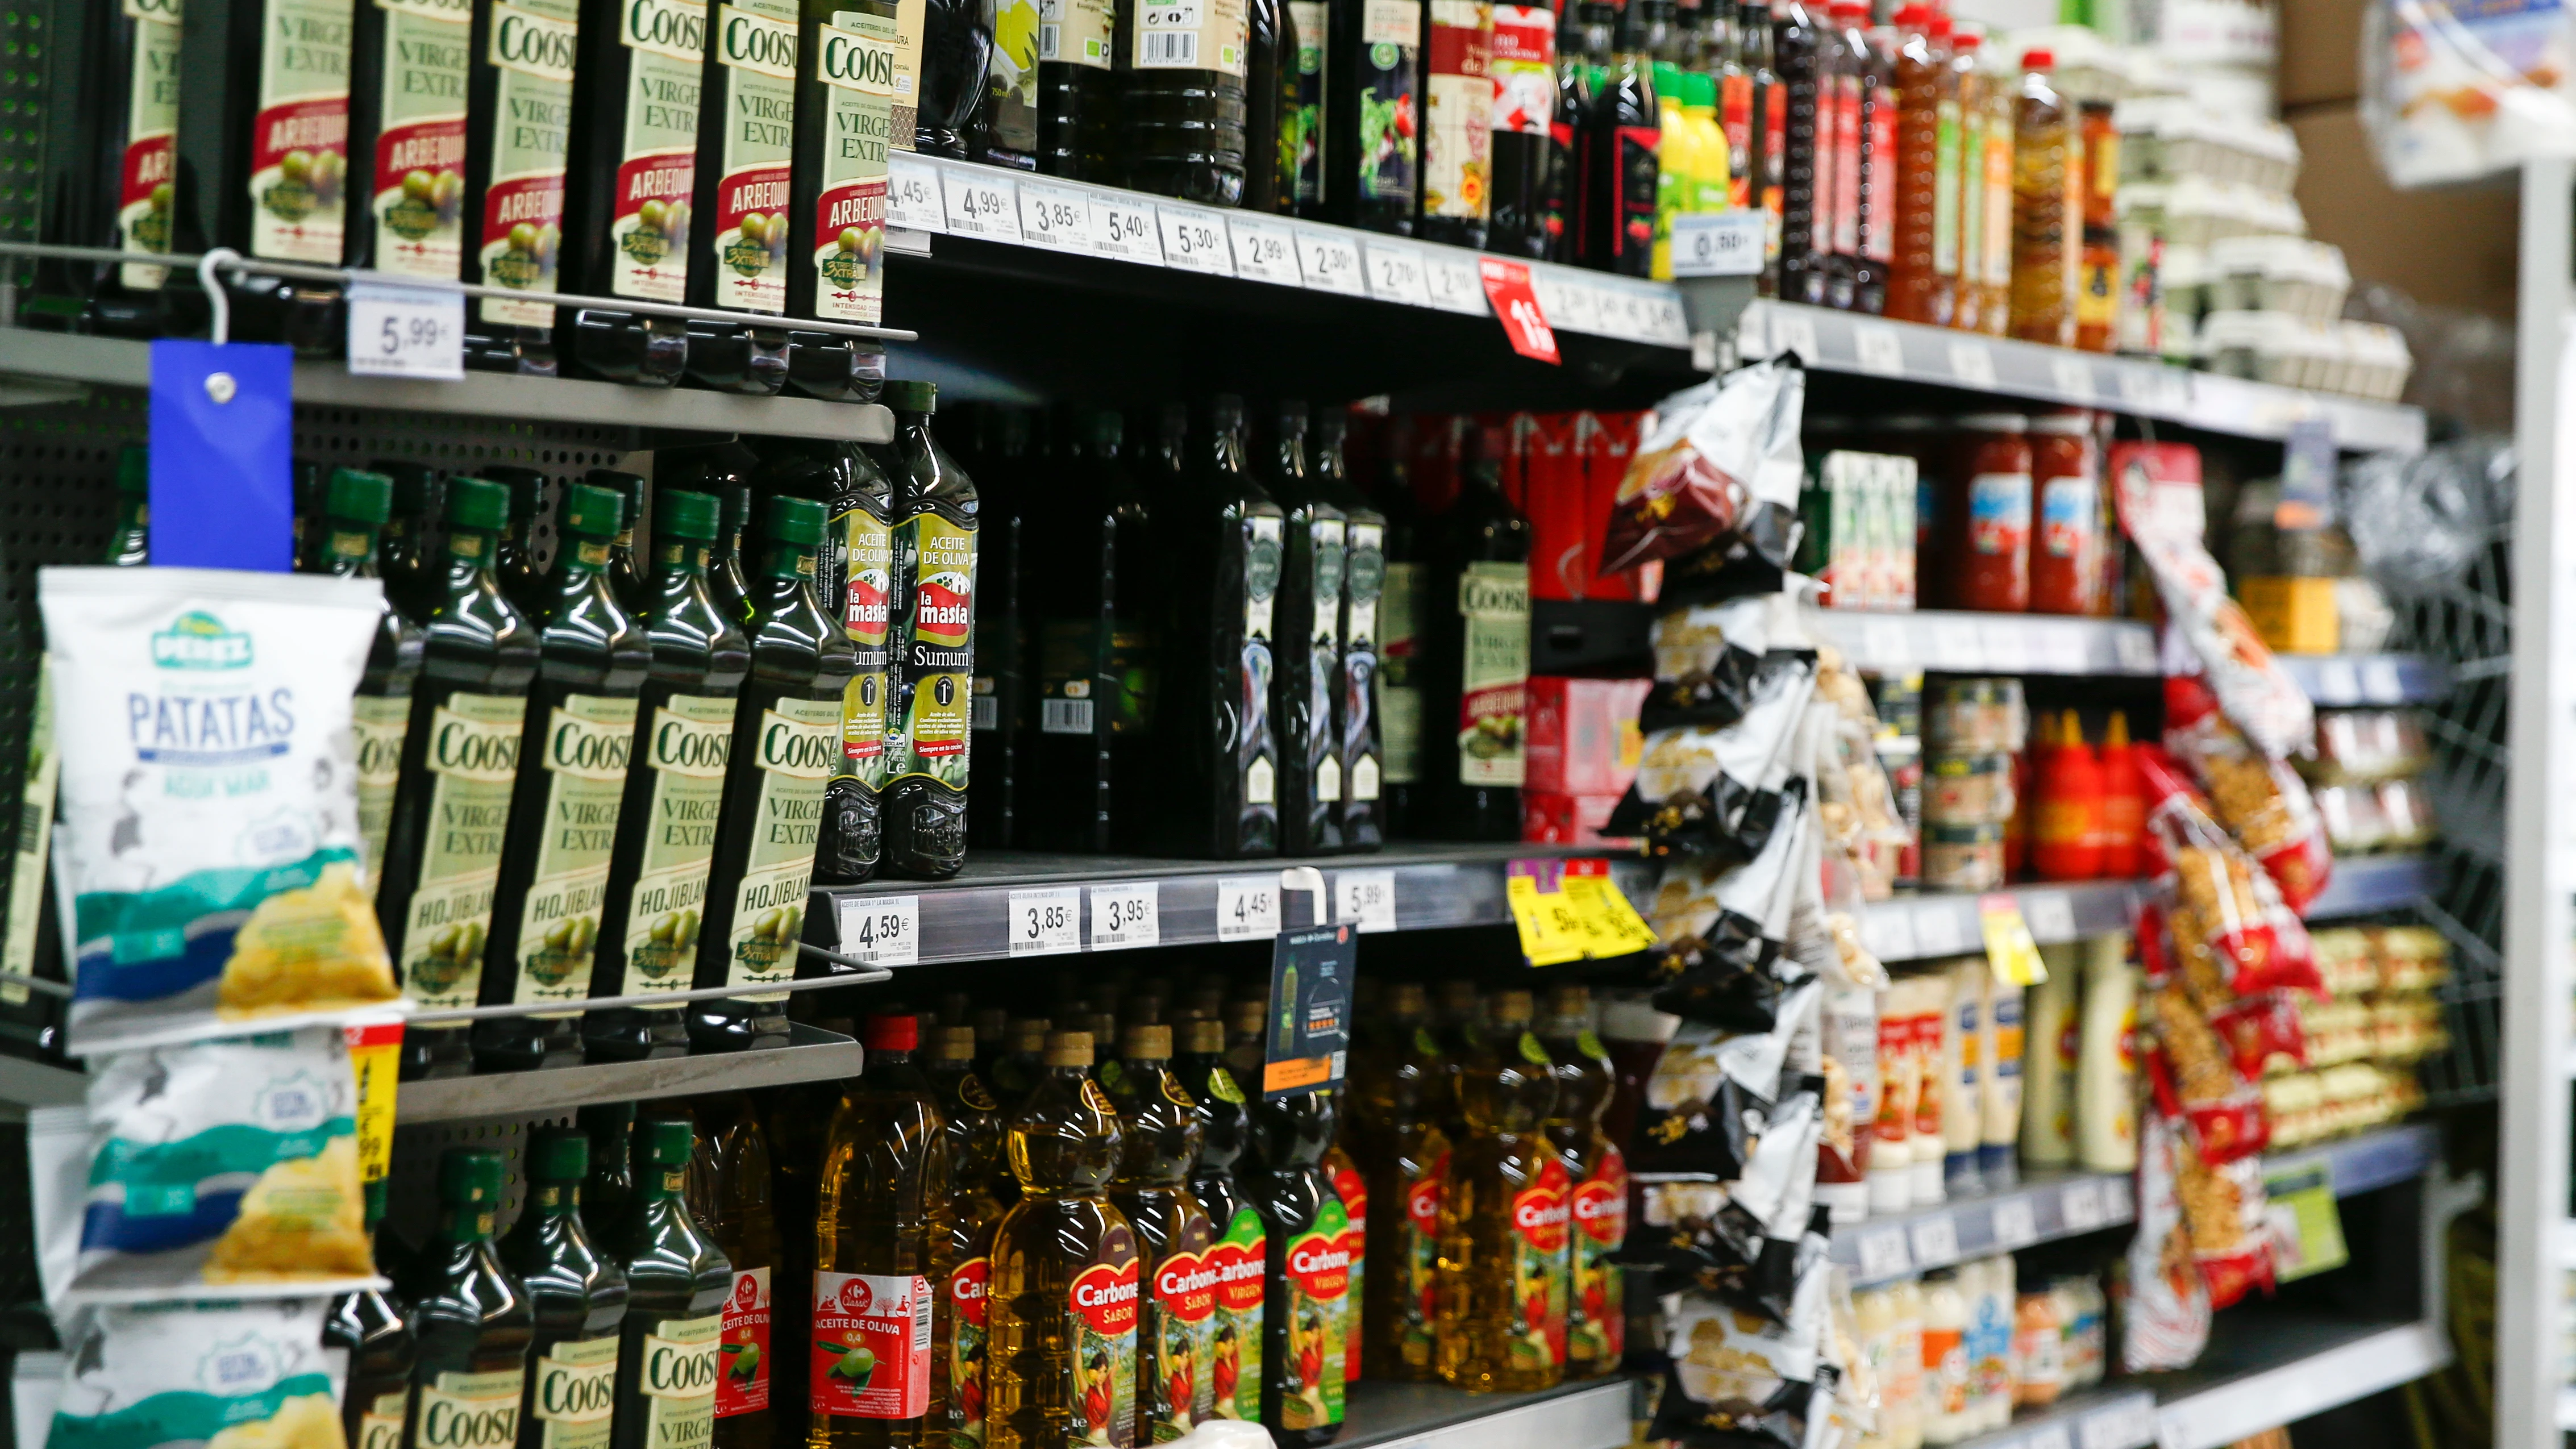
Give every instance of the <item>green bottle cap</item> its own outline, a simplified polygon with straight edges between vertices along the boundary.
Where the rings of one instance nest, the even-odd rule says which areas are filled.
[[[522,522],[535,518],[542,509],[544,493],[548,480],[545,474],[535,469],[514,465],[493,464],[479,469],[479,477],[502,484],[509,490],[509,517]]]
[[[1651,80],[1654,91],[1658,98],[1670,97],[1678,104],[1682,99],[1681,74],[1678,66],[1670,62],[1658,61],[1651,66]]]
[[[586,483],[566,485],[556,519],[559,531],[603,539],[615,536],[625,517],[625,500],[609,489]]]
[[[824,506],[817,501],[781,495],[770,498],[765,515],[765,534],[773,542],[799,549],[818,548],[824,536],[827,516]]]
[[[537,1132],[526,1156],[526,1175],[531,1182],[566,1183],[580,1181],[588,1173],[589,1141],[585,1133],[569,1128],[550,1128]]]
[[[659,493],[655,500],[654,528],[657,537],[698,542],[710,542],[717,537],[721,511],[720,499],[711,494],[681,490]]]
[[[902,379],[887,382],[882,393],[882,402],[893,411],[926,414],[936,413],[936,387],[934,383],[918,380]]]
[[[1689,73],[1682,77],[1682,98],[1685,106],[1693,110],[1714,109],[1716,102],[1716,88],[1714,78],[1702,73]]]
[[[499,1152],[483,1148],[450,1148],[441,1157],[438,1186],[441,1203],[458,1206],[483,1204],[498,1205],[504,1180],[504,1164]]]
[[[131,496],[148,495],[150,478],[148,449],[141,446],[128,446],[121,450],[118,461],[117,486],[120,494]]]
[[[444,512],[445,520],[451,527],[494,532],[503,527],[509,516],[509,490],[502,484],[472,477],[455,477],[448,480]]]
[[[322,512],[330,518],[373,526],[384,524],[389,514],[394,482],[384,474],[342,467],[331,471],[322,501]]]
[[[647,486],[645,478],[633,473],[605,468],[592,468],[583,480],[591,486],[616,492],[626,505],[625,518],[630,522],[641,518]]]
[[[665,1169],[684,1167],[690,1162],[694,1147],[694,1123],[684,1119],[656,1119],[643,1124],[645,1155],[644,1160],[653,1166]]]
[[[381,1222],[386,1215],[389,1192],[389,1183],[387,1179],[379,1178],[365,1183],[362,1189],[364,1220],[371,1225]]]

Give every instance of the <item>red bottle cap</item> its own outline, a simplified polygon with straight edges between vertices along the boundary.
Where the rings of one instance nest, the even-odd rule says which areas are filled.
[[[871,1051],[911,1051],[917,1048],[919,1040],[919,1023],[917,1017],[910,1015],[880,1015],[867,1017],[863,1031],[863,1045]]]
[[[2054,52],[2045,48],[2034,48],[2024,52],[2021,62],[2025,70],[2044,71],[2054,67]]]

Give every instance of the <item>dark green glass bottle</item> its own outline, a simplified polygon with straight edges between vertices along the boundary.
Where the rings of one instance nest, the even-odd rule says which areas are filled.
[[[1159,811],[1172,852],[1211,859],[1275,854],[1279,848],[1278,748],[1270,706],[1277,593],[1282,571],[1284,515],[1246,467],[1241,399],[1228,395],[1215,399],[1209,433],[1168,522],[1164,556],[1175,580],[1167,630],[1168,706],[1159,710],[1174,808]]]
[[[636,473],[606,468],[593,468],[585,475],[584,483],[618,494],[623,506],[620,525],[610,544],[607,578],[612,592],[629,613],[642,614],[650,599],[650,575],[636,548],[637,531],[643,527],[648,487],[646,480]]]
[[[1502,492],[1499,472],[1506,445],[1500,426],[1486,426],[1462,466],[1459,498],[1427,531],[1429,604],[1420,623],[1423,642],[1421,677],[1424,823],[1418,832],[1434,839],[1516,842],[1521,836],[1520,786],[1524,775],[1525,700],[1529,653],[1529,523]]]
[[[510,494],[509,518],[498,541],[495,571],[504,592],[526,615],[541,617],[548,603],[545,571],[538,561],[533,530],[544,507],[549,478],[539,470],[512,465],[485,465],[478,475],[507,487]]]
[[[418,1346],[401,1299],[385,1290],[368,1289],[336,1297],[323,1326],[323,1345],[347,1354],[347,1379],[340,1404],[346,1449],[400,1449],[410,1409]],[[366,1219],[372,1235],[384,1219],[387,1184],[382,1179],[366,1184]]]
[[[477,4],[473,11],[468,61],[468,127],[461,211],[464,279],[519,294],[469,300],[465,325],[465,366],[476,369],[552,377],[558,371],[556,311],[549,297],[565,288],[559,266],[564,237],[563,203],[570,141],[575,133],[569,115],[580,54],[581,0],[513,0],[509,8]]]
[[[1281,403],[1263,480],[1285,513],[1284,554],[1276,615],[1277,663],[1272,677],[1271,706],[1282,764],[1279,780],[1280,848],[1285,855],[1299,856],[1339,851],[1344,845],[1338,822],[1346,781],[1340,736],[1335,726],[1334,694],[1341,678],[1341,601],[1345,563],[1347,517],[1312,477],[1306,458],[1307,411],[1303,402]]]
[[[688,301],[698,194],[696,156],[709,35],[717,18],[706,6],[683,0],[585,0],[578,36],[579,58],[570,103],[571,152],[563,192],[563,291],[584,295],[674,304]],[[565,308],[564,364],[578,374],[630,384],[667,387],[679,380],[685,366],[689,333],[683,320],[611,307]]]
[[[403,1442],[414,1449],[482,1449],[515,1443],[535,1320],[530,1296],[500,1261],[494,1242],[495,1215],[501,1204],[505,1169],[499,1152],[483,1148],[450,1148],[441,1156],[438,1175],[439,1221],[435,1239],[411,1262],[409,1276],[398,1287],[411,1306],[416,1348],[412,1421]]]
[[[687,1120],[652,1120],[643,1124],[638,1145],[636,1191],[616,1240],[629,1293],[619,1358],[614,1443],[617,1449],[695,1449],[710,1442],[713,1430],[723,1306],[734,1283],[730,1262],[697,1222],[685,1198],[694,1145],[694,1126]]]
[[[178,0],[144,0],[110,7],[81,0],[56,0],[24,18],[51,26],[27,39],[24,62],[41,67],[44,98],[42,195],[35,240],[52,244],[170,252],[176,184],[175,153],[182,10]],[[163,288],[171,268],[152,264],[46,259],[37,264],[32,295],[21,294],[19,325],[127,337],[156,337],[176,325],[176,290]]]
[[[588,1165],[582,1195],[589,1221],[595,1223],[603,1240],[614,1234],[624,1219],[633,1190],[632,1146],[637,1110],[634,1102],[588,1104],[577,1111],[576,1124],[588,1139]]]
[[[402,754],[410,720],[411,698],[423,659],[422,632],[389,601],[384,606],[353,707],[358,826],[370,872],[381,869],[399,785]],[[333,470],[317,503],[317,515],[307,532],[304,572],[370,579],[377,576],[377,530],[386,523],[393,483],[382,474],[342,468]]]
[[[378,566],[391,602],[416,622],[425,621],[442,595],[444,575],[438,543],[444,504],[444,476],[427,465],[405,460],[379,459],[369,462],[368,469],[392,478],[394,486],[391,509],[380,537]]]
[[[752,668],[737,707],[720,828],[697,959],[696,986],[746,988],[748,994],[691,1003],[689,1035],[699,1051],[784,1045],[786,993],[760,990],[794,978],[827,781],[841,754],[841,712],[847,683],[856,671],[855,653],[840,623],[820,608],[813,583],[827,519],[822,503],[778,494],[764,505],[762,553],[746,625]]]
[[[887,384],[886,401],[896,414],[897,436],[886,453],[895,488],[894,579],[889,594],[893,650],[881,874],[900,878],[943,879],[956,874],[964,860],[979,509],[975,485],[930,432],[937,390],[928,382],[901,380]]]
[[[749,586],[741,555],[743,535],[749,519],[753,494],[748,486],[711,478],[698,486],[718,497],[720,505],[719,530],[709,554],[708,573],[710,594],[726,617],[738,620],[747,616],[749,605]],[[676,486],[666,479],[665,486]]]
[[[967,801],[967,837],[984,849],[1014,849],[1026,845],[1021,794],[1026,776],[1023,758],[1033,723],[1027,703],[1030,551],[1025,542],[1029,512],[1049,480],[1041,476],[1042,443],[1034,436],[1041,417],[1032,408],[986,404],[976,410],[979,437],[973,452],[976,496],[972,614],[973,664],[968,757],[974,762],[974,787]]]
[[[579,484],[566,487],[555,517],[558,545],[538,638],[539,668],[530,694],[497,891],[480,1000],[482,1005],[577,1003],[587,998],[636,725],[638,697],[652,659],[644,625],[618,601],[607,579],[610,543],[623,522],[623,502],[612,491]],[[486,1071],[577,1065],[580,1059],[579,1011],[567,1009],[480,1020],[473,1031],[476,1064]]]
[[[602,1449],[607,1444],[615,1402],[621,1324],[628,1307],[628,1288],[621,1268],[597,1247],[581,1211],[581,1187],[589,1165],[589,1140],[578,1129],[554,1128],[537,1131],[525,1152],[525,1200],[519,1218],[498,1249],[503,1266],[518,1279],[533,1309],[534,1333],[517,1440],[520,1449]]]
[[[1346,518],[1341,616],[1341,674],[1334,688],[1333,723],[1341,743],[1343,791],[1338,811],[1342,850],[1375,851],[1384,844],[1383,759],[1377,708],[1381,601],[1386,580],[1386,516],[1374,508],[1350,479],[1346,455],[1347,415],[1329,409],[1316,417],[1310,477],[1319,497],[1339,508]]]
[[[1123,423],[1118,413],[1103,409],[1080,418],[1080,453],[1064,465],[1074,484],[1042,491],[1031,522],[1046,544],[1030,556],[1029,598],[1035,655],[1037,732],[1029,739],[1021,792],[1028,845],[1043,850],[1132,853],[1147,848],[1154,772],[1148,740],[1159,683],[1157,648],[1163,605],[1150,537],[1154,505],[1122,457]]]
[[[429,1010],[477,1005],[527,707],[526,697],[538,665],[537,628],[500,591],[492,566],[497,534],[507,519],[507,489],[482,479],[453,478],[445,491],[445,572],[439,600],[425,621],[423,665],[405,743],[402,773],[410,788],[398,792],[378,894],[378,913],[410,999]],[[469,1033],[463,1022],[409,1025],[402,1044],[403,1079],[462,1074],[470,1067]]]
[[[117,474],[117,522],[103,561],[113,566],[141,566],[149,563],[149,506],[150,478],[148,449],[130,446],[120,451]]]
[[[736,621],[722,613],[708,591],[706,559],[718,526],[718,500],[703,492],[663,491],[654,502],[655,576],[642,617],[653,660],[639,706],[637,748],[628,770],[604,901],[592,995],[605,997],[684,989],[693,976],[733,731],[735,698],[750,667],[749,645]],[[686,1054],[685,1007],[669,1006],[592,1009],[583,1019],[584,1049],[590,1060],[635,1060]]]

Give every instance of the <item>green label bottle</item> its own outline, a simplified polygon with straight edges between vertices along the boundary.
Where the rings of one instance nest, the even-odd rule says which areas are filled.
[[[629,1292],[617,1366],[614,1449],[705,1449],[713,1437],[724,1306],[733,1288],[733,1268],[720,1248],[703,1232],[685,1200],[696,1131],[689,1120],[648,1120],[639,1126],[635,1194],[615,1241]]]
[[[501,1154],[484,1148],[450,1148],[441,1156],[438,1175],[439,1219],[435,1240],[412,1260],[400,1289],[410,1304],[417,1345],[412,1412],[403,1449],[495,1449],[517,1443],[526,1372],[535,1323],[532,1300],[498,1257],[493,1238],[504,1178]]]
[[[1206,1267],[1214,1278],[1216,1301],[1208,1325],[1205,1371],[1211,1392],[1210,1412],[1217,1418],[1262,1421],[1268,1235],[1261,1216],[1237,1181],[1235,1167],[1249,1143],[1250,1121],[1244,1094],[1225,1060],[1225,1027],[1214,1018],[1200,1017],[1187,1022],[1183,1054],[1174,1060],[1172,1069],[1191,1098],[1200,1126],[1199,1148],[1187,1185],[1209,1216],[1214,1237],[1206,1252]]]
[[[1348,1217],[1320,1164],[1334,1130],[1335,1112],[1328,1092],[1307,1092],[1261,1102],[1253,1109],[1251,1143],[1257,1167],[1246,1193],[1263,1220],[1267,1241],[1261,1422],[1282,1446],[1323,1445],[1338,1436],[1344,1413],[1351,1258],[1347,1239]]]
[[[897,438],[887,453],[895,486],[895,574],[890,592],[893,686],[888,707],[882,872],[901,878],[944,879],[957,873],[964,861],[979,513],[975,485],[932,435],[928,421],[936,408],[935,388],[925,381],[890,382],[885,397],[897,416]]]
[[[793,180],[799,7],[793,0],[716,0],[700,87],[695,162],[698,218],[686,228],[689,303],[728,311],[782,314],[787,301],[789,209]],[[685,367],[695,383],[719,390],[754,395],[775,394],[786,382],[789,343],[785,327],[692,320]]]
[[[414,685],[422,665],[422,633],[388,600],[382,611],[353,710],[358,822],[367,869],[372,875],[382,870],[398,785]],[[385,475],[343,468],[334,470],[325,486],[316,521],[306,540],[303,571],[355,578],[377,577],[377,534],[389,515],[393,484]]]
[[[1499,427],[1479,428],[1476,448],[1462,464],[1459,499],[1434,527],[1423,617],[1421,749],[1431,828],[1449,839],[1507,841],[1520,839],[1526,694],[1529,654],[1528,522],[1501,491],[1499,471],[1507,444]]]
[[[697,156],[713,8],[704,0],[586,0],[580,31],[580,58],[571,99],[573,149],[563,203],[565,289],[579,294],[670,303],[687,301],[699,204]],[[685,321],[599,307],[572,311],[569,366],[584,375],[634,384],[665,386],[676,383],[684,367],[689,335]]]
[[[350,59],[348,265],[441,282],[458,281],[462,258],[467,105],[473,0],[361,0],[354,11],[355,29]]]
[[[533,1306],[535,1328],[518,1436],[519,1449],[605,1449],[610,1437],[619,1354],[619,1327],[628,1309],[628,1289],[622,1270],[595,1246],[581,1211],[581,1188],[589,1166],[590,1139],[578,1129],[554,1128],[536,1132],[526,1152],[526,1196],[521,1215],[499,1250],[503,1265],[518,1278]]]
[[[510,296],[478,298],[467,306],[465,364],[483,370],[553,376],[558,369],[552,294],[560,291],[565,195],[575,81],[582,58],[580,0],[492,0],[475,5],[469,45],[469,126],[462,221],[463,280],[506,289]]]

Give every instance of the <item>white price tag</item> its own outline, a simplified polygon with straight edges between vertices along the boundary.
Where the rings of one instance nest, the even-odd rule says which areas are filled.
[[[1590,288],[1565,281],[1549,272],[1533,267],[1532,289],[1552,329],[1596,333],[1600,332],[1595,291]]]
[[[1370,240],[1365,247],[1367,292],[1374,300],[1425,306],[1429,305],[1422,249],[1413,245]]]
[[[1900,673],[1919,668],[1920,662],[1909,647],[1905,627],[1893,618],[1869,617],[1862,624],[1863,655],[1859,665],[1864,669],[1882,673]]]
[[[1674,279],[1758,275],[1764,266],[1765,214],[1760,208],[1744,208],[1721,212],[1676,214],[1671,220],[1671,269]]]
[[[1170,267],[1223,276],[1235,274],[1226,216],[1217,211],[1167,202],[1158,205],[1164,263]]]
[[[1916,1267],[1927,1269],[1942,1266],[1957,1260],[1959,1253],[1954,1219],[1947,1212],[1918,1221],[1911,1226],[1909,1235],[1912,1254]]]
[[[1095,951],[1159,945],[1159,882],[1140,882],[1090,887],[1090,947]]]
[[[347,287],[347,359],[352,375],[461,380],[464,296],[456,287],[393,284],[356,279]]]
[[[1397,930],[1394,876],[1392,870],[1345,870],[1336,872],[1334,921],[1354,923],[1362,933]]]
[[[1862,1277],[1870,1281],[1900,1276],[1908,1272],[1911,1266],[1908,1256],[1906,1236],[1901,1230],[1892,1227],[1862,1234],[1859,1239],[1859,1253]]]
[[[1081,251],[1091,249],[1090,208],[1087,195],[1081,188],[1033,179],[1018,181],[1019,205],[1022,239],[1028,244],[1050,248]]]
[[[1993,1235],[1999,1248],[2011,1250],[2036,1242],[2038,1237],[2033,1204],[2028,1197],[2014,1196],[1995,1203],[1991,1219]]]
[[[918,964],[919,952],[918,896],[844,896],[838,901],[839,953],[874,965],[890,967]]]
[[[1295,232],[1305,287],[1352,296],[1367,296],[1358,244],[1349,234],[1335,231],[1301,227]]]
[[[2360,664],[2360,692],[2370,703],[2393,704],[2403,702],[2404,688],[2400,670],[2393,661],[2383,658],[2369,658]]]
[[[2048,1424],[2039,1427],[2017,1445],[2015,1449],[2074,1449],[2067,1429],[2063,1424]]]
[[[1914,932],[1920,957],[1926,959],[1959,954],[1967,950],[1971,939],[1964,917],[1972,908],[1972,903],[1962,900],[1918,902],[1912,909]]]
[[[1881,905],[1868,908],[1868,945],[1881,962],[1901,962],[1916,959],[1919,953],[1909,911],[1905,908]]]
[[[1903,374],[1904,366],[1901,336],[1893,325],[1856,321],[1851,326],[1859,370],[1864,373],[1887,377],[1897,377]]]
[[[2117,385],[2122,404],[2132,411],[2145,412],[2153,410],[2158,400],[2156,380],[2152,371],[2140,366],[2122,366],[2117,369]]]
[[[2032,652],[2032,667],[2037,672],[2077,675],[2089,673],[2085,630],[2082,626],[2070,627],[2060,624],[2033,621],[2025,626],[2025,644]]]
[[[1297,235],[1292,225],[1239,214],[1229,222],[1237,275],[1277,285],[1303,286],[1297,255]]]
[[[1972,672],[1985,668],[1988,662],[1984,637],[1975,619],[1938,615],[1926,618],[1921,626],[1929,631],[1930,641],[1923,664],[1928,668],[1959,672]]]
[[[1452,248],[1431,246],[1423,253],[1426,290],[1431,307],[1464,315],[1484,316],[1490,311],[1476,262]]]
[[[2072,900],[2066,892],[2058,890],[2025,890],[2020,893],[2019,903],[2027,926],[2036,944],[2071,943],[2077,939]]]
[[[2114,659],[2120,674],[2155,675],[2160,673],[2153,626],[2114,624],[2112,636]]]
[[[888,152],[888,196],[886,222],[889,226],[925,232],[945,232],[946,222],[937,170],[931,163],[908,151]]]
[[[2067,1184],[2062,1191],[2060,1199],[2061,1214],[2070,1233],[2088,1232],[2105,1226],[2107,1216],[2100,1180],[2082,1180]]]
[[[1095,255],[1158,266],[1164,262],[1157,219],[1157,209],[1153,204],[1112,193],[1093,191],[1088,194],[1090,247]]]
[[[2107,1221],[2114,1223],[2134,1222],[2135,1216],[2134,1194],[2132,1180],[2124,1176],[2106,1180],[2103,1184],[2103,1198]]]
[[[1990,667],[1998,661],[2030,661],[2035,652],[2030,629],[2020,620],[2007,618],[1978,620],[1978,631],[1983,657]]]
[[[1080,926],[1080,887],[1066,887],[1011,891],[1009,898],[1009,954],[1013,956],[1077,952],[1081,949]]]
[[[1652,298],[1648,339],[1674,346],[1691,346],[1692,338],[1684,307],[1677,296],[1666,293]]]
[[[2089,403],[2095,398],[2093,369],[2088,361],[2079,357],[2059,356],[2052,359],[2051,374],[2056,389],[2074,402]]]
[[[1022,241],[1016,180],[990,167],[940,167],[948,230],[953,234],[1016,243]]]
[[[2332,705],[2348,705],[2363,702],[2359,672],[2351,660],[2339,657],[2328,657],[2318,662],[2317,671],[2319,698],[2314,702]]]
[[[1779,305],[1772,311],[1771,338],[1774,356],[1784,352],[1795,352],[1804,363],[1814,367],[1818,357],[1818,344],[1814,317],[1793,305]]]
[[[1948,362],[1952,377],[1960,387],[1990,392],[1997,385],[1992,350],[1983,342],[1955,339],[1947,343]]]
[[[1281,884],[1277,874],[1265,876],[1220,878],[1217,888],[1217,930],[1220,941],[1274,938],[1282,928]]]
[[[2094,1412],[2080,1421],[2077,1434],[2082,1449],[2143,1449],[2160,1441],[2153,1400],[2137,1400]]]

